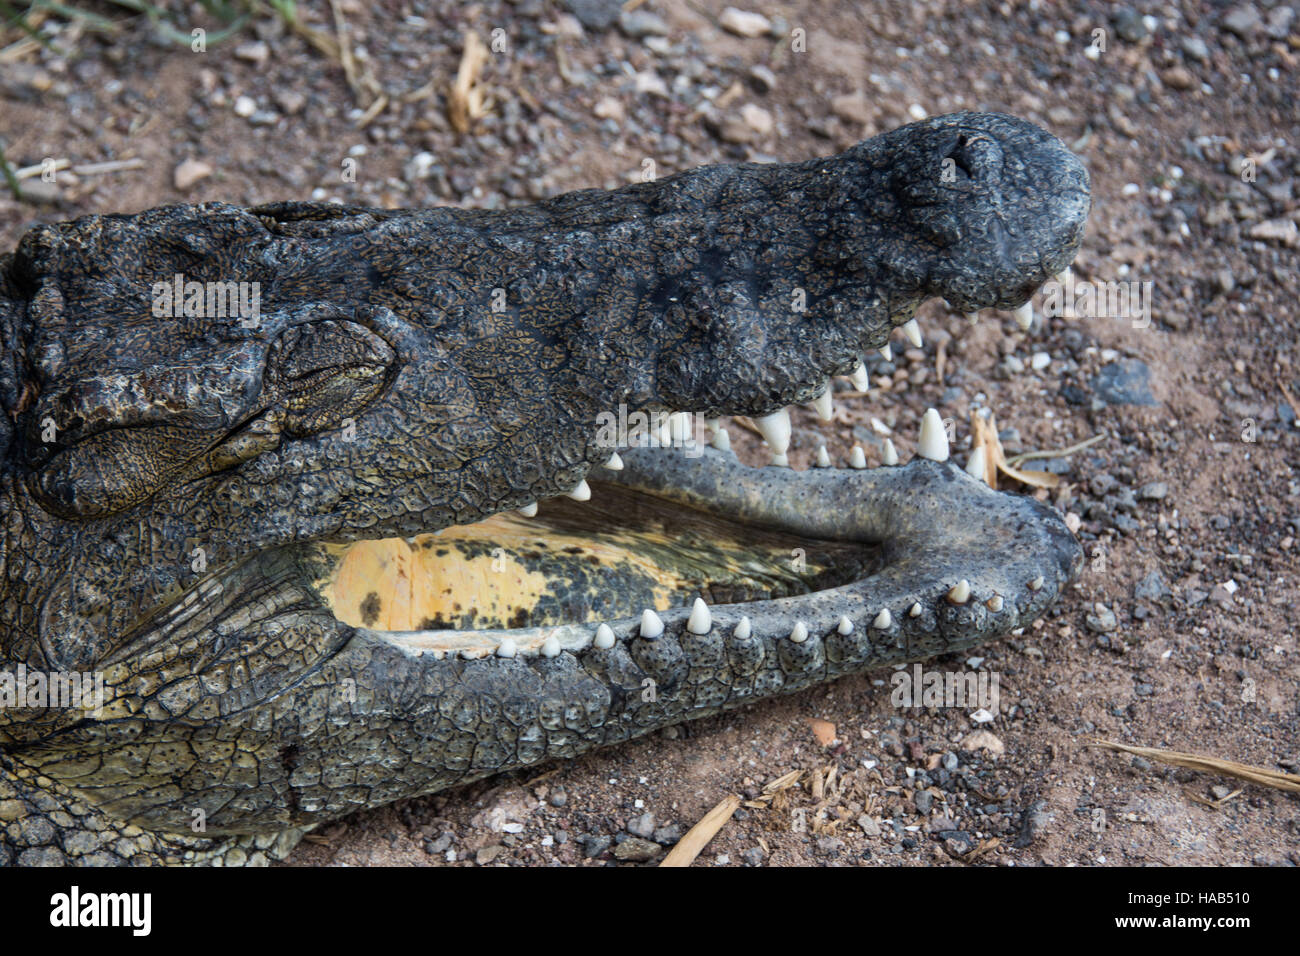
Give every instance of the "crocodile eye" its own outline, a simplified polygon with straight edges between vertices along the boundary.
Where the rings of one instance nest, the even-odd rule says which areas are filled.
[[[267,400],[282,403],[286,413],[284,428],[286,435],[300,437],[339,427],[344,420],[355,415],[384,390],[396,357],[392,348],[381,337],[358,324],[343,320],[327,320],[289,328],[273,343],[267,358]]]

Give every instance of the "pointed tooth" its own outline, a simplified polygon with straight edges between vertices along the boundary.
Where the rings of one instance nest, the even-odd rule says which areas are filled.
[[[831,467],[831,462],[828,454],[825,445],[820,445],[816,454],[815,463],[816,467],[823,468],[827,468]]]
[[[705,602],[700,598],[696,598],[686,625],[688,631],[697,635],[704,635],[708,633],[712,625],[711,615]]]
[[[869,379],[867,370],[863,362],[859,361],[857,365],[851,373],[850,378],[852,384],[857,391],[867,391],[869,388]]]
[[[734,630],[734,636],[739,639],[744,640],[748,639],[751,635],[752,627],[749,616],[742,616]]]
[[[607,469],[616,471],[623,470],[624,464],[619,454],[615,451],[604,464],[603,467]]]
[[[795,643],[804,643],[808,637],[808,633],[807,628],[803,621],[796,621],[792,628],[790,635],[791,641]]]
[[[977,311],[964,313],[964,316],[969,323],[969,324],[974,325],[978,323],[981,314]]]
[[[852,633],[854,629],[853,621],[846,615],[841,615],[838,622],[837,628],[837,632],[842,635],[848,635]]]
[[[705,427],[711,432],[716,431],[721,425],[721,418],[714,418],[706,417],[704,420]]]
[[[962,579],[947,593],[947,600],[952,604],[959,605],[964,604],[970,599],[971,591],[969,583],[966,579]]]
[[[887,343],[879,349],[879,351],[886,361],[892,361],[893,355],[891,345]]]
[[[725,426],[719,426],[711,441],[712,446],[716,449],[722,451],[731,451],[731,444],[729,434]]]
[[[966,472],[982,482],[985,480],[985,474],[986,462],[984,446],[981,445],[975,448],[971,455],[965,468]]]
[[[994,613],[1002,612],[1004,605],[1004,600],[1001,595],[995,594],[985,603],[988,609]]]
[[[867,464],[864,451],[860,445],[854,445],[851,450],[850,461],[850,467],[861,470],[866,468]]]
[[[791,425],[788,409],[783,408],[770,415],[755,418],[754,421],[774,454],[783,454],[788,450],[791,433]]]
[[[772,452],[770,458],[770,465],[776,467],[789,467],[788,455],[784,452],[780,453]]]
[[[518,509],[518,513],[526,517],[535,517],[538,512],[538,502],[533,502]]]
[[[1036,591],[1040,590],[1044,586],[1045,580],[1043,576],[1039,575],[1030,582],[1029,582],[1028,586],[1031,590]]]
[[[918,444],[918,452],[921,456],[934,461],[943,462],[949,458],[949,449],[947,437],[942,420],[935,409],[929,408],[922,419]]]
[[[561,648],[558,640],[554,635],[547,637],[541,646],[540,651],[542,657],[553,658],[559,655]]]
[[[882,461],[885,466],[897,466],[899,463],[899,457],[896,449],[891,439],[886,438],[884,445]]]
[[[1063,270],[1054,275],[1053,279],[1058,285],[1065,286],[1070,284],[1072,278],[1070,266],[1066,266]]]
[[[595,647],[599,649],[607,649],[613,647],[616,640],[614,633],[607,623],[601,623],[597,628],[593,642]]]
[[[919,602],[914,602],[909,609],[908,613],[910,617],[914,618],[920,616],[923,610],[923,609]]]
[[[813,406],[819,418],[823,421],[831,421],[834,412],[832,392],[829,380],[828,379],[825,390],[813,401]]]
[[[591,497],[591,489],[584,478],[570,491],[566,495],[576,501],[588,501]]]
[[[872,625],[874,628],[882,630],[888,629],[892,624],[892,616],[888,608],[883,608],[873,620]]]
[[[1014,310],[1014,319],[1022,330],[1028,331],[1032,325],[1033,321],[1033,314],[1032,301],[1025,303]]]
[[[643,609],[639,632],[641,637],[649,639],[656,639],[664,633],[664,625],[662,620],[652,609]]]
[[[517,646],[515,641],[510,638],[504,638],[499,643],[496,650],[496,656],[504,658],[514,658],[517,654]]]
[[[913,318],[902,325],[902,329],[909,342],[916,348],[921,348],[923,341],[919,324],[917,319]]]

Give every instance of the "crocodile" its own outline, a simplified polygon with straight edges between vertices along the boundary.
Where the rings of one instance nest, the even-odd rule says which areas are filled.
[[[915,457],[901,465],[891,440],[873,468],[857,448],[850,467],[786,468],[791,404],[830,405],[832,375],[866,384],[862,357],[900,329],[915,338],[917,306],[935,296],[962,312],[1020,309],[1076,256],[1091,204],[1087,171],[1062,142],[1033,124],[1004,114],[961,112],[900,127],[827,158],[792,163],[707,166],[612,190],[579,190],[520,208],[384,210],[325,203],[181,204],[30,228],[0,269],[0,864],[262,864],[284,856],[307,830],[350,813],[603,746],[853,673],[962,650],[1023,627],[1050,606],[1081,568],[1080,545],[1050,505],[993,488],[955,461],[935,410],[923,417]],[[750,468],[729,451],[723,416],[749,416],[763,433],[775,464]]]

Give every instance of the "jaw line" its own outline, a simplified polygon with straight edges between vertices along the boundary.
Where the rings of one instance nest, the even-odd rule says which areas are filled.
[[[645,447],[622,452],[625,468],[603,480],[746,523],[821,539],[854,540],[883,546],[884,565],[877,573],[842,586],[791,597],[710,607],[710,634],[733,635],[746,617],[755,637],[804,645],[849,638],[842,630],[845,618],[852,624],[853,642],[866,646],[881,663],[903,662],[969,647],[1026,624],[1051,604],[1082,563],[1082,550],[1056,511],[1030,498],[997,492],[952,464],[918,458],[906,465],[865,470],[749,468],[728,453],[706,448],[701,458],[687,458],[680,450]],[[391,643],[409,655],[467,659],[554,656],[600,651],[595,639],[599,622],[512,629],[388,631],[357,628],[355,640]],[[664,638],[697,638],[686,627],[691,608],[654,609],[664,624]],[[640,616],[604,621],[619,644],[657,639],[642,636]],[[951,593],[965,581],[970,595],[957,602]],[[797,622],[804,624],[806,638],[789,640]]]

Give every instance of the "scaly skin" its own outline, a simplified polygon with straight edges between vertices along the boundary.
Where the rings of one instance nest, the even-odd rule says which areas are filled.
[[[662,638],[639,638],[636,616],[611,620],[612,647],[592,640],[593,625],[390,636],[340,623],[323,603],[327,544],[404,536],[470,523],[567,492],[611,454],[598,439],[597,415],[613,408],[763,415],[815,395],[935,294],[962,311],[1019,305],[1075,256],[1089,205],[1087,173],[1055,138],[1012,117],[967,112],[888,132],[830,159],[788,165],[711,167],[611,192],[583,191],[508,212],[362,210],[311,204],[173,206],[34,229],[0,265],[1,427],[0,670],[101,673],[107,693],[103,708],[0,709],[0,863],[259,862],[288,851],[300,830],[367,807],[599,746],[847,673],[971,646],[1033,620],[1079,568],[1079,547],[1050,508],[991,490],[946,462],[862,472],[747,469],[728,456],[633,449],[623,472],[592,473],[596,496],[651,494],[739,522],[817,538],[880,543],[883,567],[865,579],[811,594],[716,607],[709,634],[688,633],[685,609],[665,611]],[[260,283],[260,322],[246,329],[234,318],[155,316],[153,287],[180,272],[186,280]],[[962,578],[973,586],[969,601],[943,597]],[[789,640],[795,619],[806,623],[807,641]]]

